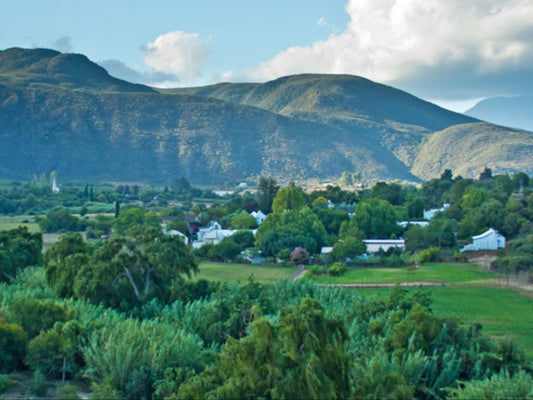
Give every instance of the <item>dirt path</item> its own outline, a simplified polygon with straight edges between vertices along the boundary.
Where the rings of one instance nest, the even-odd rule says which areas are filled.
[[[393,287],[398,283],[342,283],[338,284],[319,284],[319,286],[330,287],[336,287],[359,288],[374,288],[389,287]],[[415,282],[399,282],[400,287],[415,287],[422,286],[427,287],[444,286],[444,284],[440,282],[417,281]]]

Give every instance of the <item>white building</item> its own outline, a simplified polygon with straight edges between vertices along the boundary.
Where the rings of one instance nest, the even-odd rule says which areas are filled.
[[[400,221],[396,223],[398,225],[404,228],[405,228],[409,225],[416,225],[421,227],[425,227],[429,225],[429,222],[427,221]]]
[[[368,239],[363,241],[365,244],[367,249],[367,253],[374,253],[379,252],[380,248],[381,250],[386,251],[392,247],[394,247],[402,251],[405,251],[405,239]]]
[[[254,211],[250,213],[251,216],[255,218],[258,226],[262,224],[262,222],[266,219],[266,215],[261,211],[260,210],[258,211]]]
[[[465,251],[493,250],[505,247],[505,237],[500,234],[492,228],[483,233],[479,235],[472,237],[473,243],[466,246],[459,250],[461,253]]]
[[[192,247],[196,249],[201,247],[206,244],[219,244],[223,239],[232,235],[239,230],[235,230],[223,229],[219,223],[215,221],[211,221],[208,227],[202,228],[198,231],[197,236],[197,240],[192,242]],[[254,234],[256,232],[252,231]]]
[[[427,220],[429,220],[433,219],[437,212],[443,212],[449,209],[450,204],[449,203],[445,203],[441,208],[437,209],[424,210],[423,213],[423,218]]]

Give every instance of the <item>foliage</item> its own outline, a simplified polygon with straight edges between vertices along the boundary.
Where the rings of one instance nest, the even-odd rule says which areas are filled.
[[[239,214],[234,216],[231,220],[231,228],[234,229],[254,229],[257,227],[257,223],[256,219],[249,214],[245,212]]]
[[[517,399],[533,399],[533,381],[531,377],[528,373],[521,371],[513,375],[507,371],[503,371],[484,380],[476,380],[468,382],[461,382],[459,388],[448,388],[449,399],[463,400],[492,399],[496,400]]]
[[[270,213],[258,229],[256,235],[256,241],[264,256],[275,256],[281,249],[300,247],[304,248],[310,253],[317,253],[323,244],[325,236],[325,230],[322,224],[315,215],[307,206],[299,210],[286,210],[280,213]]]
[[[221,352],[216,365],[182,385],[179,390],[179,396],[187,398],[204,398],[214,396],[225,398],[233,398],[249,395],[256,397],[289,398],[346,398],[349,394],[349,363],[345,353],[346,332],[338,321],[327,318],[324,314],[324,310],[317,301],[308,298],[303,300],[299,307],[292,306],[282,309],[277,324],[273,324],[266,319],[260,319],[253,324],[250,335],[238,341],[229,340]]]
[[[308,251],[303,248],[299,247],[297,247],[290,253],[289,257],[290,261],[296,264],[305,264],[309,261],[310,257]]]
[[[280,213],[286,210],[293,210],[297,211],[301,209],[305,206],[305,199],[302,190],[292,184],[287,188],[281,188],[276,195],[273,200],[272,205],[272,211],[276,213]]]
[[[270,177],[265,177],[261,176],[259,179],[257,190],[257,201],[259,208],[263,213],[267,214],[272,211],[272,203],[279,189],[279,186],[274,178]]]
[[[208,355],[200,339],[196,336],[175,328],[170,325],[153,321],[145,321],[141,323],[133,320],[126,320],[114,326],[108,326],[104,327],[90,336],[88,344],[83,350],[87,366],[86,375],[96,381],[104,380],[116,391],[122,393],[128,398],[142,398],[150,397],[154,390],[154,382],[164,377],[165,369],[179,367],[194,371],[202,369]]]
[[[24,356],[27,339],[27,335],[21,326],[13,323],[9,323],[0,316],[0,372],[10,372],[22,366],[22,360]]]
[[[340,262],[335,262],[337,263],[334,263],[329,267],[327,271],[329,276],[339,276],[343,274],[346,270],[346,268],[345,264]]]
[[[114,228],[117,232],[121,234],[125,234],[127,230],[136,226],[148,225],[154,227],[160,227],[161,218],[156,215],[151,211],[146,212],[140,208],[134,207],[127,210],[121,211],[119,217],[115,219],[113,224]]]
[[[13,383],[11,379],[6,375],[0,374],[0,394],[2,394],[9,390],[13,385]]]
[[[42,231],[47,233],[52,232],[82,231],[87,227],[87,222],[72,215],[70,213],[67,208],[58,207],[50,211],[46,216],[46,217],[39,221],[39,225]]]
[[[419,258],[419,262],[422,264],[430,262],[433,262],[438,260],[440,252],[439,248],[433,247],[434,248],[430,248],[422,250],[418,253]]]
[[[30,233],[26,227],[20,227],[15,229],[7,231],[0,231],[0,282],[4,282],[15,277],[21,270],[29,266],[40,264],[41,260],[42,238],[42,234],[38,233]]]
[[[364,242],[351,236],[347,236],[339,241],[334,245],[332,250],[328,256],[331,260],[336,261],[345,262],[349,259],[353,261],[356,257],[364,253],[366,249]]]
[[[30,384],[30,393],[37,396],[41,397],[45,397],[51,384],[46,380],[45,376],[40,370],[36,370],[33,375]]]

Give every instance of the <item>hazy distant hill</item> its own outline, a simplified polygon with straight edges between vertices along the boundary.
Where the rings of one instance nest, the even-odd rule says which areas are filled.
[[[501,125],[533,131],[533,94],[510,97],[498,97],[485,99],[479,102],[473,107],[465,112],[467,115]]]
[[[435,177],[451,165],[454,172],[476,176],[488,164],[494,171],[523,170],[531,172],[530,133],[510,130],[478,122],[472,118],[445,110],[401,91],[354,76],[340,75],[300,75],[286,77],[262,84],[222,84],[198,88],[159,90],[118,80],[82,55],[60,53],[50,50],[8,49],[0,54],[0,177],[27,178],[30,174],[54,171],[64,178],[150,181],[164,183],[173,178],[184,176],[194,183],[205,184],[234,183],[261,175],[275,176],[281,180],[335,179],[344,172],[357,172],[366,180],[389,179],[415,180]],[[483,146],[483,152],[476,158],[453,156],[460,153],[464,142],[472,152],[477,146]],[[512,162],[496,155],[499,147],[517,155]]]

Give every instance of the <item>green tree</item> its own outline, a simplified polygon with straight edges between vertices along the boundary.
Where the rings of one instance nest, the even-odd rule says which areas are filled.
[[[298,210],[302,209],[305,205],[305,199],[302,191],[298,188],[292,184],[287,188],[281,188],[278,192],[273,200],[272,205],[272,211],[277,213],[281,212],[285,210]]]
[[[121,211],[119,216],[115,220],[113,225],[118,234],[123,234],[129,229],[136,226],[147,225],[154,227],[159,227],[161,222],[161,218],[152,212],[148,211],[146,212],[140,208],[136,207],[127,210]]]
[[[106,241],[103,246],[94,253],[88,263],[82,267],[76,276],[74,290],[77,297],[87,298],[96,303],[103,301],[107,304],[117,306],[122,303],[135,304],[141,303],[153,298],[157,298],[162,301],[168,301],[172,284],[186,276],[189,277],[197,271],[197,264],[193,256],[181,238],[163,234],[159,228],[145,225],[131,228],[124,237],[119,237]]]
[[[16,276],[19,271],[29,266],[41,264],[42,233],[30,233],[26,227],[18,227],[18,228],[6,231],[0,231],[0,282],[8,281]]]
[[[70,214],[70,212],[65,208],[58,207],[50,211],[39,223],[40,228],[44,232],[57,232],[78,231],[84,231],[88,223],[84,220],[76,217]]]
[[[44,254],[44,259],[45,275],[48,283],[53,290],[61,297],[70,297],[74,295],[73,286],[77,274],[83,265],[88,263],[89,258],[87,246],[80,233],[66,233],[60,237],[58,241],[51,245]]]
[[[325,239],[325,230],[322,224],[315,214],[307,207],[297,210],[286,210],[280,213],[270,213],[257,230],[256,237],[257,243],[264,255],[269,256],[275,256],[280,250],[287,249],[293,250],[296,247],[302,247],[312,254],[316,254],[324,243]]]
[[[253,229],[257,227],[257,223],[256,219],[249,214],[245,212],[238,214],[231,218],[231,228],[234,229]]]
[[[356,207],[354,214],[351,219],[350,224],[352,224],[363,233],[365,238],[369,239],[372,238],[385,239],[390,238],[392,234],[398,231],[398,226],[396,223],[396,213],[393,206],[388,201],[382,200],[372,200],[360,202]]]
[[[354,259],[365,252],[366,248],[365,244],[359,239],[352,237],[348,236],[338,242],[334,245],[332,250],[330,254],[330,258],[334,261],[346,262],[347,259]]]
[[[240,398],[244,397],[263,398],[348,398],[350,394],[350,365],[346,349],[347,336],[342,322],[326,317],[323,307],[315,300],[306,297],[298,307],[292,306],[281,309],[277,325],[262,317],[254,322],[249,335],[239,340],[229,340],[223,348],[216,364],[183,384],[178,393],[179,398]]]
[[[267,214],[272,211],[272,203],[274,198],[279,190],[279,186],[274,178],[270,177],[260,177],[259,179],[257,191],[257,201],[259,208],[263,213]]]

